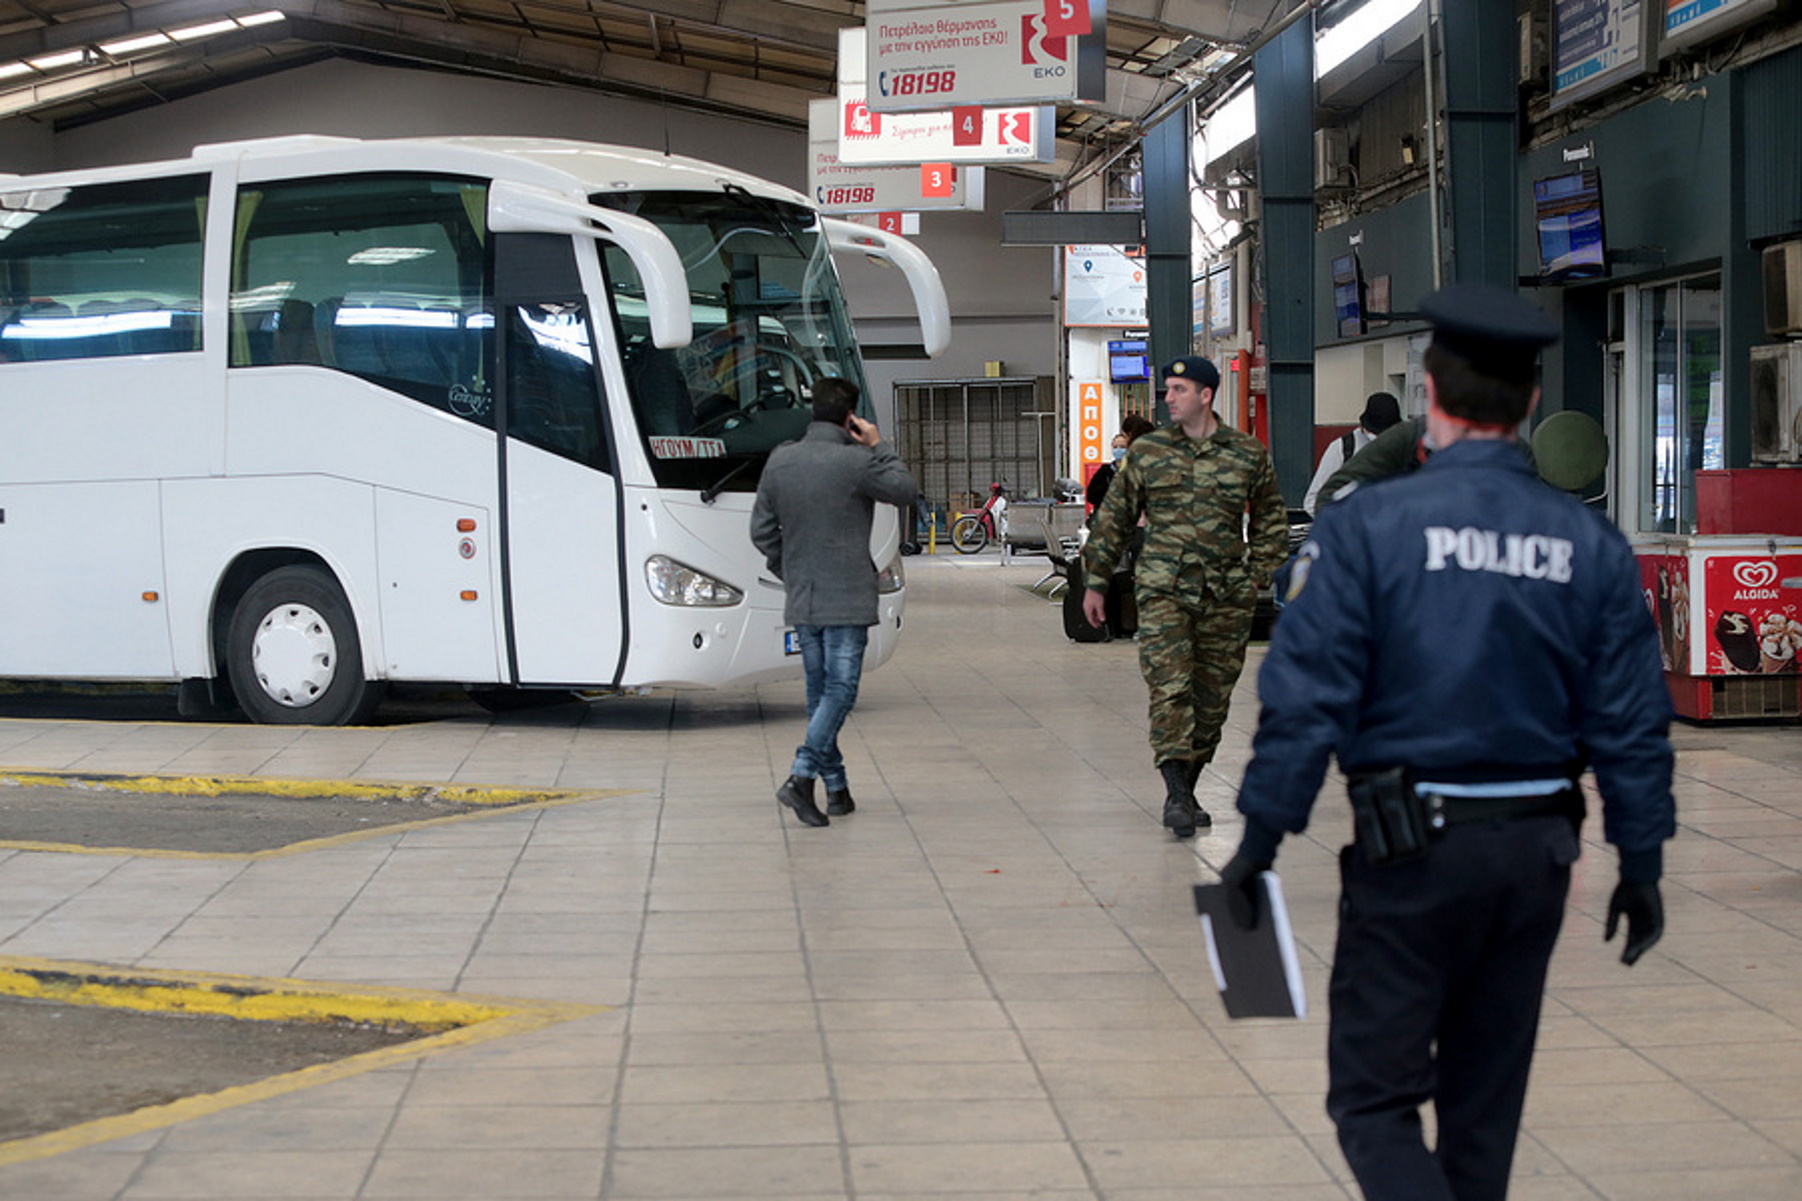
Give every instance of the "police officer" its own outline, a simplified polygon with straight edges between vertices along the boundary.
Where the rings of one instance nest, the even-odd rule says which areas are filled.
[[[1135,439],[1094,519],[1083,554],[1085,619],[1098,628],[1105,620],[1105,587],[1123,553],[1132,545],[1141,512],[1146,522],[1135,582],[1140,667],[1149,689],[1150,742],[1166,791],[1161,823],[1181,839],[1212,823],[1193,795],[1201,772],[1216,750],[1233,688],[1242,669],[1254,611],[1257,581],[1266,580],[1287,555],[1287,515],[1267,450],[1254,437],[1223,425],[1211,408],[1220,375],[1210,360],[1196,356],[1175,359],[1162,371],[1172,423]]]
[[[1657,639],[1627,540],[1600,516],[1538,480],[1515,446],[1515,430],[1538,400],[1533,360],[1557,335],[1551,320],[1511,291],[1460,283],[1431,295],[1421,309],[1436,329],[1425,359],[1433,455],[1419,471],[1366,486],[1324,510],[1305,548],[1259,681],[1263,709],[1238,804],[1246,823],[1241,846],[1221,874],[1240,925],[1259,921],[1252,880],[1272,862],[1282,835],[1304,831],[1331,752],[1350,780],[1356,841],[1342,852],[1340,923],[1330,987],[1328,1108],[1347,1159],[1368,1201],[1493,1201],[1505,1197],[1549,959],[1560,927],[1584,804],[1574,779],[1589,766],[1602,798],[1604,836],[1619,849],[1620,881],[1609,902],[1605,939],[1626,919],[1623,963],[1632,964],[1662,935],[1662,844],[1674,833],[1668,696],[1661,675]],[[1418,1108],[1430,1100],[1438,1122],[1437,1149],[1424,1146]]]

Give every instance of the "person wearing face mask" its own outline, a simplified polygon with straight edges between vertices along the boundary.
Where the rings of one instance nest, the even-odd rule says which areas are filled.
[[[1132,442],[1155,427],[1149,420],[1137,414],[1128,414],[1122,421],[1120,432],[1113,439],[1111,460],[1099,467],[1091,477],[1085,491],[1085,500],[1091,514],[1098,510]]]

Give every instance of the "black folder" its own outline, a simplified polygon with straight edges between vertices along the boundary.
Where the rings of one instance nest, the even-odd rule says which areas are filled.
[[[1236,925],[1229,913],[1226,885],[1216,884],[1194,886],[1194,901],[1205,933],[1210,963],[1229,1018],[1306,1016],[1306,998],[1293,936],[1278,876],[1266,871],[1254,879],[1260,891],[1257,926],[1248,931]]]

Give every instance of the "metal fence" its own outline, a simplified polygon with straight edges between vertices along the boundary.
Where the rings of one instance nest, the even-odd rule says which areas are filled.
[[[1011,496],[1020,498],[1049,495],[1056,476],[1057,451],[1065,420],[1051,377],[993,378],[898,382],[895,386],[897,449],[935,510],[947,513],[981,507],[993,482],[1004,482]]]

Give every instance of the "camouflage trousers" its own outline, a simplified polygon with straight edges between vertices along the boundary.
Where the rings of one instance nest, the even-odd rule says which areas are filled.
[[[1149,735],[1155,763],[1189,759],[1201,764],[1210,762],[1217,748],[1233,690],[1243,668],[1255,604],[1255,592],[1248,591],[1241,600],[1203,597],[1198,604],[1168,593],[1141,591],[1138,596],[1138,648],[1141,671],[1149,689]]]

